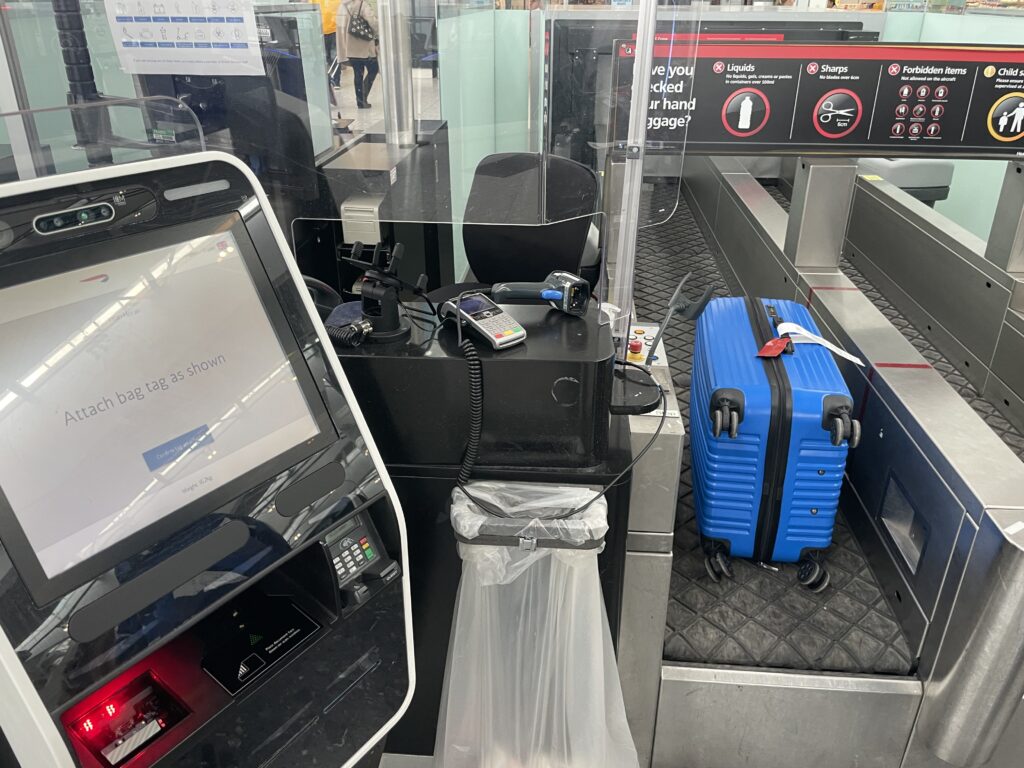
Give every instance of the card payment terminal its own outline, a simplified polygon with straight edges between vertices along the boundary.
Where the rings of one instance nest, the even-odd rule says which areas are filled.
[[[494,349],[501,350],[526,340],[526,332],[515,319],[482,293],[474,293],[462,296],[461,301],[455,299],[447,301],[442,305],[441,314],[443,318],[459,315],[462,322],[472,327],[490,343]]]

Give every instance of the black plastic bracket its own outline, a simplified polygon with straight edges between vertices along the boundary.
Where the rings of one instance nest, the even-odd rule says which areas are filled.
[[[850,397],[843,395],[826,395],[823,400],[823,404],[821,424],[823,429],[830,430],[833,419],[845,416],[850,417],[853,411],[853,402]]]

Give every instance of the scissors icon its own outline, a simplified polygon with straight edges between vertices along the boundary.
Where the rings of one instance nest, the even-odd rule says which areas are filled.
[[[834,117],[854,117],[855,108],[837,109],[831,100],[823,102],[819,114],[818,119],[821,124],[827,124],[831,122]]]

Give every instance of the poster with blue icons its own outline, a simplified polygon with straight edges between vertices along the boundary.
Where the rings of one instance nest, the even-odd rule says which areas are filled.
[[[108,21],[123,71],[132,74],[231,75],[264,75],[265,71],[261,56],[253,0],[109,0],[105,5]]]

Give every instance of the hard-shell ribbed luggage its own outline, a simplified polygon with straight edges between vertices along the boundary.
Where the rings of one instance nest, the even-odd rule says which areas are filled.
[[[749,558],[759,562],[799,562],[798,581],[818,592],[828,585],[828,573],[820,560],[831,541],[848,449],[859,441],[860,426],[852,416],[853,400],[831,352],[818,344],[790,342],[778,358],[757,357],[764,345],[778,336],[777,324],[790,321],[815,334],[819,332],[808,310],[795,302],[775,299],[727,298],[712,300],[698,319],[690,401],[694,493],[699,527],[707,557],[705,563],[709,576],[716,581],[723,575],[731,576],[729,557]]]

